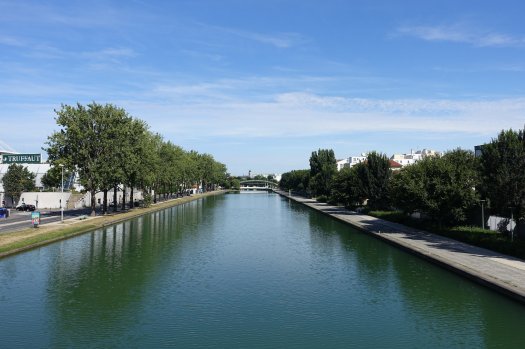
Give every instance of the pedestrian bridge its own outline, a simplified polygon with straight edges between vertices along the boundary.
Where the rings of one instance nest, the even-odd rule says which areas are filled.
[[[265,180],[242,180],[244,181],[240,181],[240,190],[243,191],[258,191],[262,190],[266,191],[274,189],[278,187],[278,184],[274,182]]]

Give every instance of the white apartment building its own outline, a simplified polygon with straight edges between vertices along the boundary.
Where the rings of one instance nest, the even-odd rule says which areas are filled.
[[[354,156],[350,157],[340,160],[337,161],[337,170],[339,171],[343,168],[350,168],[360,163],[365,161],[367,157],[367,153],[362,153],[361,156]]]
[[[415,151],[411,150],[410,153],[402,154],[394,154],[390,159],[400,164],[404,167],[415,163],[429,156],[442,156],[441,152],[429,149],[419,150]]]

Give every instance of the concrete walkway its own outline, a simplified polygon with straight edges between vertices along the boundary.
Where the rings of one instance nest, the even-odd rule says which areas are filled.
[[[337,206],[333,206],[298,196],[290,196],[287,192],[275,191],[279,194],[351,225],[376,237],[403,248],[420,256],[469,278],[483,285],[490,287],[525,304],[525,261],[451,239],[373,217],[356,213]]]

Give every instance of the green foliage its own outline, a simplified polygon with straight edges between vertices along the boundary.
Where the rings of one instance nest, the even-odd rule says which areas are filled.
[[[294,170],[289,172],[282,174],[281,179],[279,183],[279,187],[283,190],[291,190],[303,194],[307,194],[307,188],[309,187],[310,177],[310,170]]]
[[[357,173],[357,167],[355,166],[351,168],[344,168],[335,174],[333,178],[330,201],[336,203],[342,204],[346,207],[353,208],[359,205],[363,202],[363,197],[360,182]]]
[[[428,157],[417,163],[406,167],[393,177],[391,185],[391,195],[396,207],[407,213],[419,211],[425,214],[440,224],[452,225],[466,221],[468,211],[474,206],[478,204],[478,197],[474,187],[478,184],[477,161],[472,152],[458,149],[447,153],[441,157]]]
[[[497,138],[482,147],[482,153],[480,159],[480,168],[482,183],[480,187],[482,198],[489,200],[491,212],[503,217],[510,217],[510,207],[513,207],[514,217],[520,220],[525,220],[525,136],[523,130],[515,131],[511,130],[501,131]]]
[[[45,188],[61,188],[62,184],[62,167],[55,165],[50,168],[41,178],[41,182]],[[63,173],[63,177],[64,183],[71,175],[71,171],[64,169]]]
[[[131,205],[133,201],[133,188],[141,188],[146,195],[153,189],[156,193],[167,194],[178,192],[194,185],[202,184],[206,190],[214,189],[218,183],[226,182],[226,166],[216,161],[208,154],[200,154],[194,151],[188,152],[170,142],[165,142],[160,135],[151,133],[143,120],[130,118],[125,111],[112,105],[101,105],[94,103],[85,106],[78,104],[74,106],[63,105],[57,113],[56,122],[62,129],[48,137],[47,150],[51,164],[64,164],[69,171],[77,171],[82,185],[90,192],[92,197],[91,206],[93,215],[95,211],[95,195],[97,191],[105,191],[123,183],[131,189]]]
[[[52,164],[61,163],[65,165],[67,170],[74,170],[78,172],[81,184],[91,193],[92,198],[91,203],[92,215],[95,211],[95,194],[97,189],[105,188],[123,178],[120,169],[122,164],[119,160],[123,154],[128,154],[128,148],[119,143],[126,139],[121,134],[122,130],[127,130],[127,126],[131,120],[123,109],[117,108],[110,104],[103,106],[92,102],[86,107],[77,103],[76,107],[64,105],[57,112],[56,122],[62,129],[48,137],[48,149],[49,159]]]
[[[310,159],[310,189],[313,195],[316,196],[323,195],[328,196],[331,190],[332,180],[337,171],[337,164],[333,150],[329,149],[320,149],[316,152],[312,152]]]
[[[438,227],[434,222],[422,219],[415,219],[400,211],[370,211],[368,214],[375,217],[398,223],[444,236],[473,245],[485,248],[502,253],[524,259],[525,257],[525,241],[521,240],[516,240],[512,241],[509,237],[501,233],[476,227],[466,226],[456,226],[449,228]]]
[[[230,189],[236,190],[240,190],[240,181],[238,178],[233,177],[229,178],[229,179],[227,188]]]
[[[325,203],[328,201],[328,197],[325,195],[320,195],[316,197],[316,201],[320,202]]]
[[[366,162],[355,165],[360,189],[360,194],[369,200],[367,204],[371,209],[378,209],[387,208],[390,206],[389,195],[389,181],[391,177],[391,173],[389,160],[386,155],[375,152],[372,152],[368,154]]]
[[[151,206],[153,199],[151,194],[147,192],[144,192],[143,195],[143,206],[146,207],[146,208]]]
[[[22,192],[27,191],[33,191],[35,188],[35,175],[28,170],[25,166],[17,164],[11,164],[2,179],[5,194],[10,197],[13,203],[19,199]]]

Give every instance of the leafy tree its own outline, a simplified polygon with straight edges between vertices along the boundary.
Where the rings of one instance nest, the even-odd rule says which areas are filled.
[[[214,189],[218,184],[226,182],[226,166],[216,161],[208,154],[200,154],[194,151],[188,152],[170,142],[165,142],[160,135],[150,132],[146,123],[139,119],[132,119],[123,109],[110,105],[101,105],[94,103],[85,106],[80,105],[72,106],[63,105],[57,113],[56,122],[62,129],[48,137],[47,150],[51,164],[64,164],[69,171],[78,171],[81,184],[91,193],[92,216],[95,214],[95,193],[101,190],[104,194],[104,213],[107,208],[107,193],[113,187],[115,210],[117,203],[116,196],[117,186],[123,185],[124,197],[126,196],[126,188],[130,189],[130,207],[134,207],[134,189],[142,189],[146,202],[151,201],[151,191],[167,196],[174,192],[200,183],[208,190]],[[46,180],[52,185],[56,179],[55,173],[50,173]],[[124,210],[126,203],[122,202]]]
[[[8,168],[5,174],[2,179],[5,195],[10,197],[13,203],[17,201],[20,197],[22,192],[27,191],[33,191],[35,188],[35,175],[28,170],[28,168],[18,164],[11,164]]]
[[[480,189],[482,198],[489,200],[490,208],[491,212],[503,217],[510,217],[511,206],[512,207],[514,216],[517,220],[523,222],[525,219],[525,139],[524,130],[516,131],[512,130],[502,131],[497,138],[482,147],[482,152],[480,158],[480,169],[482,182]]]
[[[45,188],[61,188],[62,184],[62,168],[59,166],[51,166],[49,170],[41,177],[41,182]],[[64,169],[63,173],[64,185],[66,180],[71,176],[71,171]]]
[[[362,191],[362,187],[357,172],[357,167],[355,166],[351,168],[347,167],[342,169],[336,173],[333,179],[332,189],[330,201],[342,204],[347,207],[354,207],[362,203],[364,199]]]
[[[120,175],[119,170],[122,164],[117,161],[118,157],[116,153],[126,150],[118,146],[118,141],[122,141],[122,137],[117,137],[125,126],[124,121],[129,119],[123,110],[110,105],[103,106],[95,103],[85,106],[79,104],[75,106],[63,105],[59,111],[55,110],[57,115],[56,122],[62,129],[48,137],[47,152],[51,163],[63,163],[68,170],[78,172],[81,183],[91,195],[91,215],[95,215],[95,208],[96,204],[95,197],[96,192],[101,189],[107,189],[110,183],[114,184],[116,180],[114,176]]]
[[[282,174],[281,179],[279,183],[279,187],[284,190],[292,190],[300,193],[301,194],[308,194],[307,189],[308,191],[310,179],[310,170],[306,169],[304,170],[295,170],[288,172]]]
[[[408,213],[419,211],[427,215],[440,225],[445,224],[450,225],[463,222],[467,219],[467,214],[472,207],[478,204],[478,196],[474,188],[478,184],[479,178],[477,168],[477,161],[472,152],[460,149],[456,149],[440,157],[428,157],[417,163],[406,167],[393,177],[391,191],[396,207]]]
[[[333,150],[329,149],[320,149],[316,152],[312,152],[310,159],[310,174],[311,178],[310,183],[310,188],[314,196],[329,195],[330,193],[333,177],[337,171],[337,164]]]
[[[117,192],[118,185],[123,182],[125,164],[127,160],[125,156],[129,147],[127,135],[123,131],[127,129],[132,121],[124,109],[116,107],[110,104],[104,106],[96,104],[94,108],[94,113],[98,114],[100,131],[99,136],[99,145],[102,149],[99,160],[101,164],[97,171],[100,185],[99,190],[103,191],[103,213],[107,212],[108,191],[113,188],[114,209],[116,210]]]
[[[271,174],[267,176],[266,180],[272,182],[277,183],[277,181],[274,175]]]
[[[389,160],[386,155],[375,152],[370,152],[367,156],[366,162],[356,165],[357,176],[359,180],[361,194],[368,199],[367,205],[372,209],[384,209],[389,207],[389,200],[388,195],[389,181],[391,176],[391,172]]]
[[[237,178],[231,177],[233,178],[230,178],[229,188],[231,189],[240,190],[240,180]]]
[[[126,152],[126,161],[124,165],[124,182],[130,190],[130,197],[129,206],[133,208],[134,202],[134,189],[138,187],[144,188],[155,183],[155,173],[154,168],[156,163],[156,158],[157,148],[160,143],[157,136],[148,131],[148,125],[143,121],[139,119],[133,119],[126,130],[128,143],[125,147]]]

